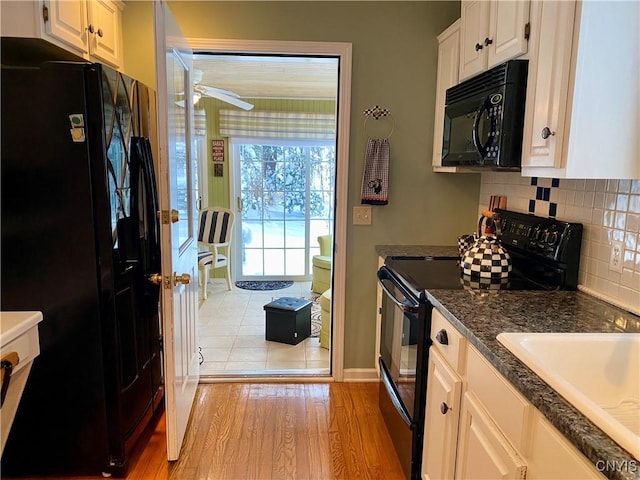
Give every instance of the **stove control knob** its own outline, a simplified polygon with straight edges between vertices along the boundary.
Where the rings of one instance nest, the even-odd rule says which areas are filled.
[[[550,232],[546,229],[545,228],[542,232],[541,237],[542,242],[547,243],[550,235]]]
[[[547,239],[547,243],[552,246],[556,245],[558,242],[560,237],[557,231],[553,231],[551,232],[550,232]]]
[[[534,227],[531,234],[530,235],[531,240],[535,241],[539,241],[542,237],[543,233],[543,231],[539,225]]]

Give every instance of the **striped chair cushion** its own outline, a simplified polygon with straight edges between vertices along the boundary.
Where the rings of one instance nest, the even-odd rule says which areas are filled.
[[[201,266],[207,266],[212,264],[213,257],[213,253],[205,251],[203,252],[198,252],[198,264]],[[226,256],[218,254],[217,263],[221,263],[226,260]]]
[[[203,211],[199,218],[198,241],[209,243],[225,243],[229,242],[231,231],[229,223],[230,223],[230,215],[228,212],[210,211]]]

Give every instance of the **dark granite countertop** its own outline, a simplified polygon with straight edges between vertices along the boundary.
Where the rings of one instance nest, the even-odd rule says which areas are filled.
[[[520,361],[495,338],[498,334],[504,332],[640,332],[640,317],[634,315],[581,292],[571,291],[542,292],[534,291],[506,291],[482,297],[467,290],[433,290],[426,293],[428,299],[491,363],[502,374],[595,465],[602,465],[602,461],[627,466],[617,470],[602,472],[609,479],[624,480],[640,478],[640,463],[630,455]]]
[[[623,480],[640,479],[640,462],[610,438],[518,359],[495,338],[498,334],[504,332],[640,332],[640,317],[581,292],[573,291],[540,292],[536,291],[501,291],[496,294],[482,296],[467,290],[432,290],[427,292],[428,299],[474,346],[526,398],[595,465],[604,462],[623,467],[604,471],[605,476],[613,480]],[[381,258],[394,255],[417,256],[449,256],[457,254],[457,247],[402,245],[376,246],[376,251]]]

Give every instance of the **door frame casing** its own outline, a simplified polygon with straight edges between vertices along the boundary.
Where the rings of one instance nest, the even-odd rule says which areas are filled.
[[[188,38],[188,42],[194,51],[204,51],[215,53],[259,54],[313,56],[331,56],[339,59],[339,76],[337,122],[335,206],[332,299],[332,338],[331,345],[332,377],[334,381],[344,381],[344,328],[346,269],[346,237],[347,227],[349,146],[351,99],[352,44],[347,42],[268,41],[264,40],[251,40]]]

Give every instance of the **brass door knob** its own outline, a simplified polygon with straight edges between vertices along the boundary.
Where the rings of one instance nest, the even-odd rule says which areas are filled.
[[[174,274],[174,286],[180,283],[184,285],[186,285],[190,284],[191,280],[191,278],[189,274],[184,273],[180,275]]]
[[[179,220],[179,211],[175,209],[171,209],[170,214],[171,223],[177,223]]]
[[[148,276],[148,281],[153,284],[158,285],[160,285],[162,282],[162,275],[158,273],[153,273]]]

